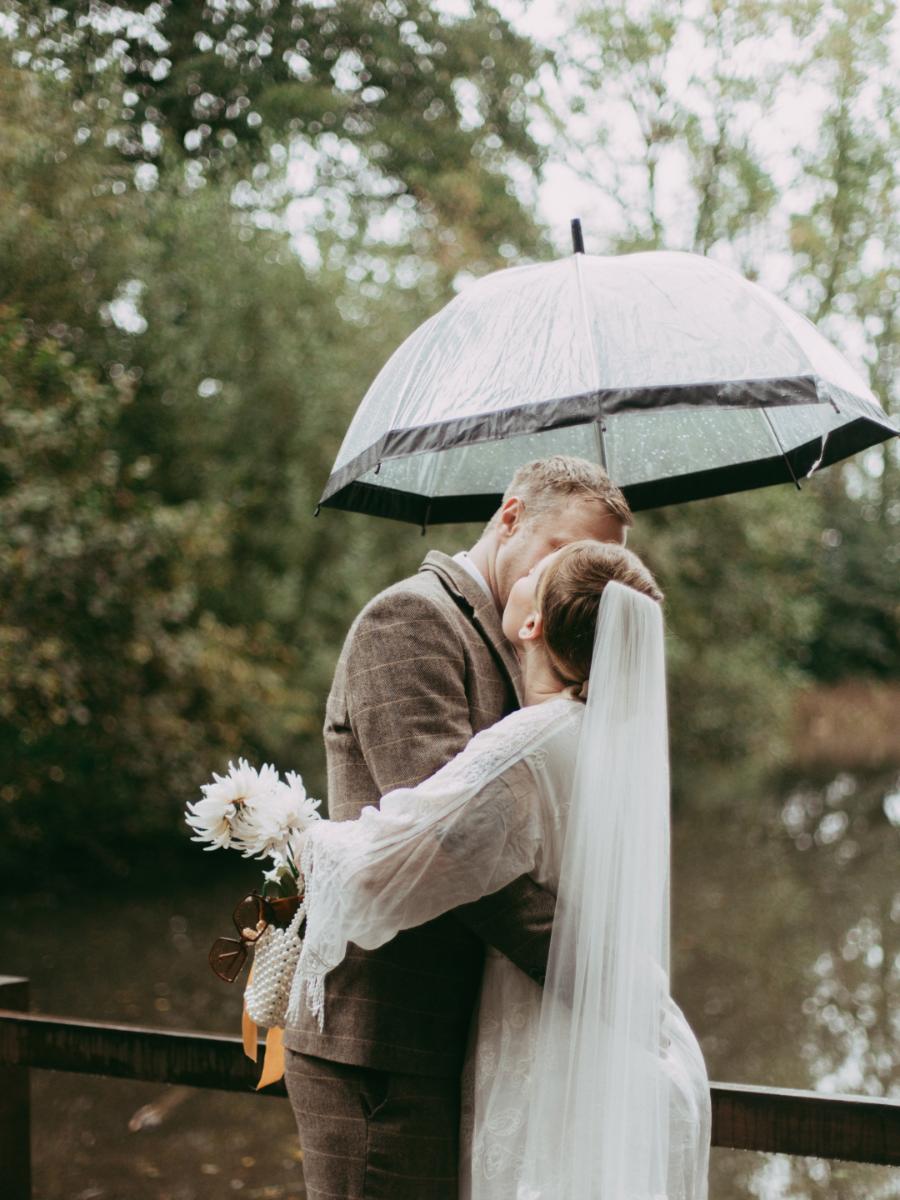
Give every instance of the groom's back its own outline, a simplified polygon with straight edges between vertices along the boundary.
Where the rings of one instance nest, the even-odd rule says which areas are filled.
[[[377,804],[383,794],[396,788],[416,786],[463,748],[474,733],[496,722],[519,705],[507,674],[502,674],[482,634],[471,623],[472,604],[448,591],[448,580],[429,568],[381,592],[366,606],[352,626],[339,659],[327,705],[324,731],[328,776],[329,817],[339,820],[355,819],[366,804]]]
[[[442,554],[430,554],[418,574],[382,592],[361,612],[346,638],[327,705],[325,731],[330,817],[340,820],[356,818],[364,806],[378,803],[382,795],[397,787],[414,786],[452,758],[476,732],[492,724],[516,707],[516,663],[504,640],[493,602],[458,563]],[[460,1069],[483,964],[483,943],[452,914],[401,935],[377,952],[365,952],[353,947],[342,965],[327,978],[324,1032],[308,1014],[286,1031],[285,1044],[291,1049],[334,1061],[412,1074],[455,1075]]]

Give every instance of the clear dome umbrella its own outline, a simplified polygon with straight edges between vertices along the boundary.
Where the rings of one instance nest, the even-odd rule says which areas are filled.
[[[502,270],[471,284],[401,344],[372,383],[347,431],[320,504],[425,524],[485,519],[492,514],[518,465],[559,452],[601,462],[637,510],[786,482],[796,483],[812,472],[892,437],[899,432],[861,377],[813,325],[761,287],[703,256],[668,251],[599,258],[578,252],[562,260]]]

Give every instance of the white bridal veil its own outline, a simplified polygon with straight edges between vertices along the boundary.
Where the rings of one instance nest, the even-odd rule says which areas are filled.
[[[659,604],[629,588],[612,582],[604,591],[599,610],[585,715],[581,732],[534,1067],[524,1169],[518,1200],[696,1200],[706,1194],[709,1131],[708,1086],[704,1064],[686,1022],[669,997],[669,788],[663,621]]]

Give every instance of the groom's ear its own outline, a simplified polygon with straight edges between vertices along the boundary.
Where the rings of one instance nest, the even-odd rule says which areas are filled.
[[[522,521],[524,513],[524,503],[518,496],[511,496],[505,501],[500,510],[499,517],[499,523],[502,534],[507,536],[511,534]]]

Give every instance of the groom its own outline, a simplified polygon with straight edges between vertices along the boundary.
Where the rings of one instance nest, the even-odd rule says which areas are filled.
[[[526,876],[498,892],[401,935],[374,953],[351,947],[344,963],[327,977],[324,1032],[307,1012],[285,1031],[286,1079],[298,1126],[308,1200],[456,1200],[461,1068],[480,983],[485,944],[495,947],[540,983],[546,970],[555,898]],[[600,467],[578,458],[556,456],[524,465],[515,475],[500,507],[473,548],[452,558],[436,551],[427,555],[417,575],[388,588],[366,606],[347,635],[328,702],[325,727],[330,817],[350,820],[391,789],[416,785],[442,767],[476,734],[520,705],[520,675],[517,660],[501,631],[501,614],[513,583],[554,548],[583,538],[624,544],[631,515],[625,498]]]

